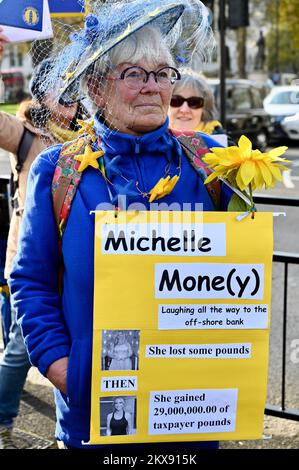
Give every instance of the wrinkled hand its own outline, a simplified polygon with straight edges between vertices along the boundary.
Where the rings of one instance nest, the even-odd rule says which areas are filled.
[[[3,29],[4,28],[0,27],[0,61],[2,58],[5,46],[9,41],[8,37],[4,34],[3,33]]]
[[[67,395],[67,369],[69,357],[65,357],[60,359],[59,359],[53,363],[52,363],[47,372],[47,377],[50,382],[57,388],[65,394]]]

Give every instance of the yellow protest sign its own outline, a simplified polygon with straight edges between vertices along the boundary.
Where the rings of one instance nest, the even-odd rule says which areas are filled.
[[[236,220],[237,213],[207,212],[121,212],[117,215],[109,212],[96,212],[95,241],[94,324],[92,370],[92,404],[90,442],[94,444],[252,439],[261,439],[267,382],[273,240],[273,222],[271,213],[256,213],[254,219],[247,217],[241,221]]]

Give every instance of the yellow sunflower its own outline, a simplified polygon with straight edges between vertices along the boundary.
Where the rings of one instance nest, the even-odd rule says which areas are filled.
[[[284,154],[288,147],[282,146],[272,149],[268,152],[263,153],[258,150],[253,150],[251,142],[246,136],[242,135],[238,142],[238,146],[233,146],[225,148],[214,147],[210,149],[211,153],[206,154],[202,159],[208,167],[214,170],[205,181],[205,185],[216,178],[222,178],[227,180],[232,184],[237,186],[241,191],[245,191],[248,186],[250,190],[250,193],[256,189],[274,187],[276,180],[281,182],[282,178],[281,171],[285,170],[289,171],[289,169],[280,163],[289,163],[290,161],[279,157]]]

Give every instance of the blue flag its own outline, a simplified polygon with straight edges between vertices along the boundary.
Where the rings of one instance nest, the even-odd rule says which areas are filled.
[[[84,11],[84,7],[80,4],[78,0],[49,0],[49,4],[50,14],[54,14],[53,13],[57,14],[61,13],[62,14],[77,13],[81,13]]]
[[[25,29],[28,29],[38,31],[42,31],[43,23],[43,0],[0,0],[0,24],[2,25]]]

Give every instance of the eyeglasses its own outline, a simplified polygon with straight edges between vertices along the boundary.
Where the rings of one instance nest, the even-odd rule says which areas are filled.
[[[186,101],[190,109],[198,109],[203,107],[204,105],[204,98],[202,97],[193,97],[185,98],[179,95],[173,95],[171,99],[170,106],[176,108],[181,107]]]
[[[107,77],[107,79],[114,80],[123,80],[127,87],[133,90],[137,90],[142,88],[148,81],[151,74],[153,74],[154,80],[158,84],[160,88],[165,89],[171,85],[172,85],[178,80],[180,80],[181,76],[178,70],[172,67],[164,67],[156,71],[147,71],[143,68],[138,66],[131,66],[122,71],[120,77]]]

